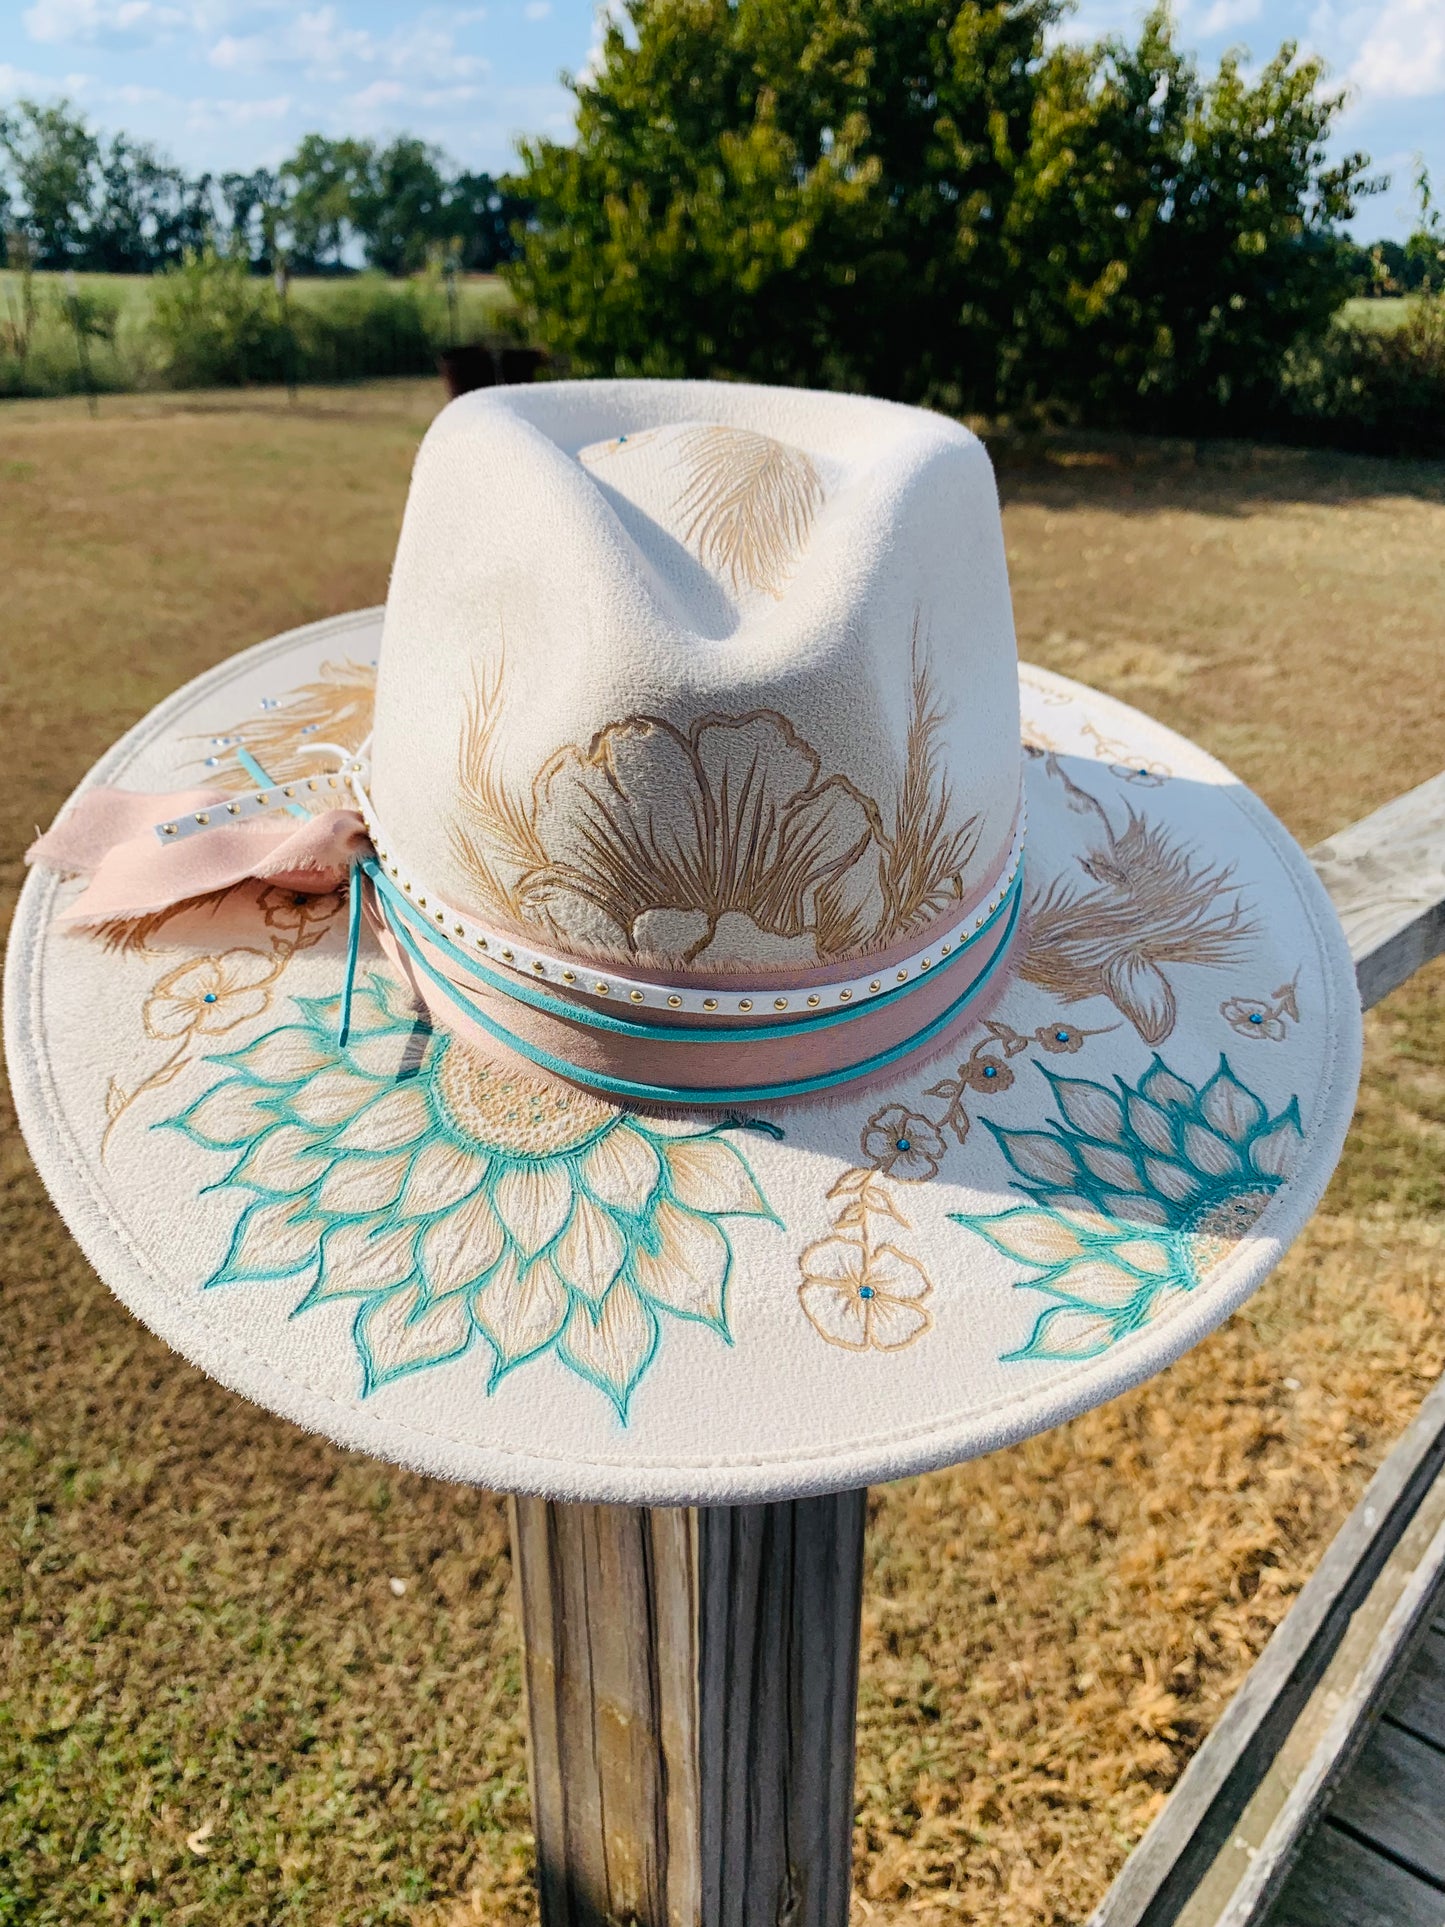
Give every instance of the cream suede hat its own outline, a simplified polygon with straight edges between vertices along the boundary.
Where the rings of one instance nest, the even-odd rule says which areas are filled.
[[[1258,1285],[1309,1216],[1338,1157],[1359,1074],[1359,1007],[1345,939],[1303,854],[1266,809],[1211,756],[1112,699],[1017,663],[996,493],[982,444],[945,418],[868,399],[736,385],[605,381],[481,392],[445,409],[419,452],[386,609],[312,625],[253,648],[178,692],[110,751],[33,854],[7,963],[7,1042],[25,1134],[60,1209],[101,1276],[165,1340],[234,1389],[345,1444],[447,1477],[571,1498],[649,1503],[757,1500],[865,1484],[977,1454],[1059,1421],[1143,1379],[1211,1329]]]

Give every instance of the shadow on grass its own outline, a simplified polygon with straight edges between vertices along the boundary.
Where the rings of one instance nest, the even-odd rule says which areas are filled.
[[[1324,450],[1237,441],[1200,441],[1123,435],[1052,435],[996,434],[980,429],[996,470],[1005,505],[1029,503],[1057,510],[1092,509],[1105,504],[1121,513],[1143,515],[1180,510],[1226,517],[1248,515],[1277,504],[1347,505],[1402,498],[1445,504],[1445,461],[1396,460]]]

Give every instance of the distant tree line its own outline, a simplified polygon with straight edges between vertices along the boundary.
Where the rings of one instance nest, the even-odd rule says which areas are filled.
[[[277,169],[190,176],[151,146],[122,133],[103,138],[67,102],[47,105],[21,99],[0,112],[0,231],[39,268],[142,274],[159,272],[210,246],[264,273],[282,265],[300,274],[338,272],[357,260],[392,276],[412,273],[440,257],[463,271],[492,271],[516,256],[512,225],[525,218],[528,204],[487,173],[455,169],[439,149],[409,135],[385,143],[309,134]]]

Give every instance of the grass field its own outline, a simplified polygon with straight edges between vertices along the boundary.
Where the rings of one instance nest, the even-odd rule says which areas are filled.
[[[1341,318],[1350,323],[1366,327],[1388,330],[1400,326],[1407,314],[1410,305],[1408,297],[1355,298],[1346,302],[1341,311]]]
[[[70,312],[66,306],[67,278],[59,273],[37,273],[33,278],[37,319],[22,378],[9,331],[23,320],[23,287],[19,274],[0,269],[0,392],[55,395],[84,392],[86,380]],[[160,348],[148,330],[156,278],[142,275],[78,274],[73,278],[83,299],[97,303],[107,318],[107,333],[86,340],[90,382],[102,393],[141,391],[165,385]],[[432,340],[447,341],[451,323],[444,292],[439,284],[349,276],[293,279],[289,297],[298,307],[322,310],[342,304],[355,304],[371,286],[416,293],[423,303]],[[496,275],[462,276],[457,286],[457,337],[463,340],[492,336],[513,305],[509,291]]]
[[[95,1281],[45,1200],[7,1116],[2,1148],[4,1345],[0,1350],[0,1922],[5,1927],[253,1927],[492,1926],[532,1919],[517,1653],[502,1502],[353,1458],[241,1402],[169,1354]],[[872,1494],[859,1737],[856,1920],[886,1927],[1058,1927],[1082,1921],[1220,1710],[1445,1359],[1445,972],[1435,966],[1370,1017],[1364,1096],[1344,1162],[1321,1211],[1276,1278],[1221,1331],[1145,1388],[1025,1446]],[[1445,470],[1331,457],[1106,444],[1002,453],[1006,532],[1023,653],[1148,708],[1224,756],[1308,842],[1436,771],[1445,737],[1438,615],[1445,602]],[[0,406],[0,572],[7,615],[0,714],[12,772],[0,798],[0,883],[12,899],[24,844],[96,754],[182,679],[271,632],[382,597],[415,442],[439,398],[430,383],[338,391],[152,398]]]

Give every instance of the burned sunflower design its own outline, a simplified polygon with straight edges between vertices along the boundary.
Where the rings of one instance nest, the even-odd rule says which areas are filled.
[[[431,1032],[387,979],[374,974],[356,989],[348,1044],[337,1045],[338,999],[297,999],[300,1021],[271,1030],[243,1049],[212,1060],[226,1075],[167,1125],[234,1161],[220,1183],[250,1195],[209,1286],[282,1281],[303,1289],[296,1313],[339,1298],[356,1302],[352,1328],[365,1393],[483,1346],[491,1354],[490,1391],[518,1367],[547,1353],[606,1395],[625,1424],[632,1394],[655,1357],[668,1319],[699,1322],[729,1340],[727,1298],[733,1253],[724,1219],[772,1216],[742,1154],[715,1128],[664,1125],[479,1058],[454,1040]]]
[[[1240,1082],[1223,1055],[1216,1073],[1197,1088],[1157,1057],[1137,1087],[1118,1079],[1116,1088],[1045,1072],[1062,1120],[1040,1130],[1011,1130],[988,1124],[1030,1202],[1000,1214],[949,1214],[1004,1253],[1037,1271],[1019,1284],[1052,1299],[1013,1359],[1074,1359],[1092,1357],[1171,1310],[1244,1238],[1297,1167],[1304,1140],[1297,1097],[1272,1117],[1262,1099]]]

